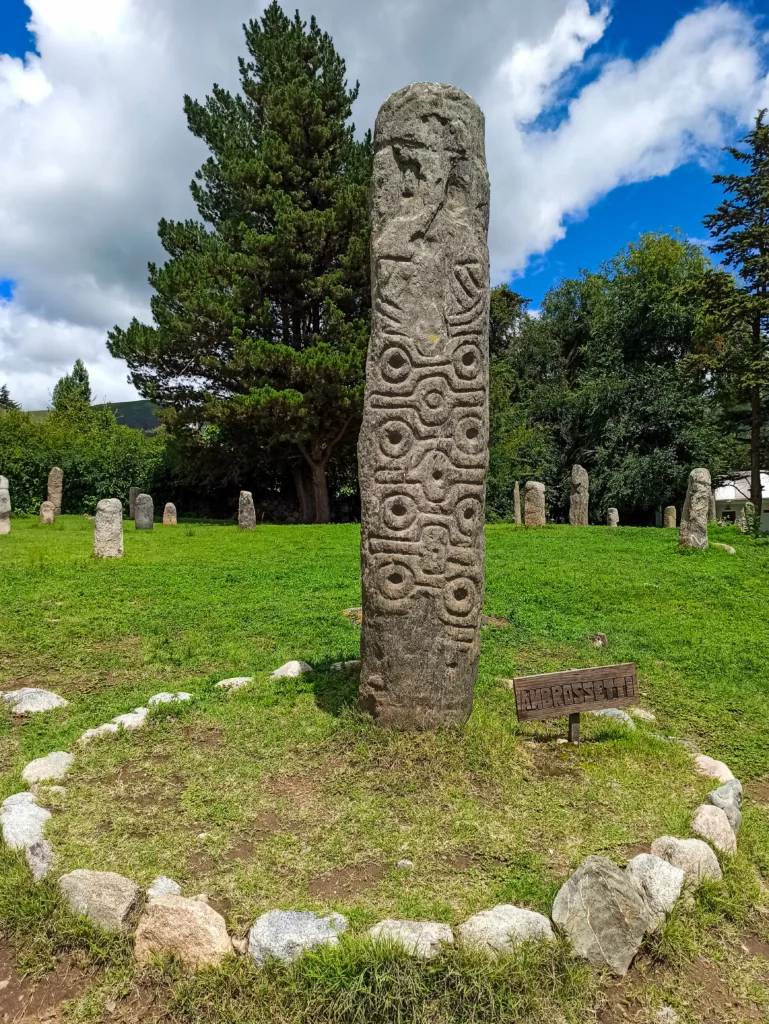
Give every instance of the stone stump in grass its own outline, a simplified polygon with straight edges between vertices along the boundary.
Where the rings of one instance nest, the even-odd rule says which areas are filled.
[[[163,525],[169,526],[173,526],[177,525],[177,514],[175,505],[172,503],[167,503],[164,508],[163,517]]]
[[[39,511],[39,520],[42,525],[52,525],[55,521],[55,505],[50,501],[46,501],[41,503]]]
[[[94,547],[94,555],[101,558],[119,558],[123,556],[122,504],[119,499],[102,499],[97,506],[95,520]]]
[[[514,485],[514,521],[516,525],[521,525],[522,520],[521,513],[521,502],[519,482],[517,480]]]
[[[573,526],[588,526],[589,486],[589,479],[587,471],[581,465],[573,465],[571,475],[571,486],[569,522]]]
[[[256,513],[252,493],[244,490],[242,490],[239,497],[238,520],[238,526],[239,530],[246,531],[254,530],[256,526]]]
[[[129,518],[131,521],[135,520],[135,514],[136,500],[141,491],[140,487],[129,487]]]
[[[527,481],[524,490],[524,521],[526,526],[545,526],[545,485],[537,481]]]
[[[617,527],[619,524],[619,514],[618,509],[612,507],[607,510],[607,526],[612,527]]]
[[[0,535],[6,535],[10,533],[11,529],[10,519],[11,511],[11,502],[8,478],[0,475]]]
[[[665,528],[675,528],[677,524],[677,511],[675,506],[671,505],[664,508],[663,523]]]
[[[62,511],[63,491],[63,470],[59,467],[53,467],[50,471],[48,477],[47,489],[48,495],[48,503],[52,504],[54,508],[54,516],[60,516]]]
[[[394,93],[383,105],[376,120],[372,204],[372,325],[358,461],[362,504],[361,545],[363,603],[360,706],[383,725],[426,729],[465,722],[471,712],[480,651],[480,627],[484,588],[484,517],[488,446],[488,338],[489,266],[487,242],[489,187],[484,148],[484,116],[475,102],[457,87],[419,82]]]
[[[154,502],[150,495],[141,493],[137,496],[135,506],[135,526],[137,530],[152,530],[154,526]]]
[[[704,468],[697,468],[690,472],[686,497],[681,519],[679,534],[679,544],[683,547],[688,547],[706,550],[708,546],[708,534],[707,530],[709,501],[711,492],[711,480],[709,471]]]

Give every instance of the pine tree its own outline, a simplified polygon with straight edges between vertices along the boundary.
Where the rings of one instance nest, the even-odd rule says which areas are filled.
[[[746,148],[726,147],[733,159],[746,168],[747,173],[720,174],[713,177],[714,183],[722,185],[727,196],[714,212],[704,218],[704,223],[716,240],[710,250],[722,255],[724,265],[736,272],[737,280],[724,271],[715,271],[708,278],[708,295],[711,311],[724,328],[717,364],[720,375],[733,385],[738,399],[747,399],[750,409],[751,497],[755,506],[761,508],[762,497],[760,473],[765,394],[769,385],[769,127],[765,109],[758,112],[752,129],[741,141]]]
[[[244,27],[249,60],[240,59],[241,93],[233,95],[216,85],[204,104],[184,97],[189,129],[206,143],[211,153],[190,188],[204,223],[160,221],[159,235],[169,257],[163,266],[149,265],[154,325],[132,322],[126,331],[116,327],[110,334],[109,351],[128,362],[132,381],[142,395],[162,407],[168,428],[185,437],[216,426],[219,442],[234,451],[244,444],[290,464],[305,518],[311,518],[311,491],[315,522],[329,521],[327,468],[338,447],[355,439],[362,405],[363,374],[369,327],[368,202],[372,164],[371,135],[357,142],[349,115],[359,87],[347,88],[344,62],[313,17],[308,27],[297,14],[290,20],[274,1],[260,18]]]
[[[10,397],[8,386],[5,384],[0,385],[0,410],[7,411],[20,409],[20,405]]]
[[[83,362],[78,358],[74,364],[72,372],[59,379],[52,392],[52,404],[56,411],[70,411],[90,406],[92,398],[88,371]]]

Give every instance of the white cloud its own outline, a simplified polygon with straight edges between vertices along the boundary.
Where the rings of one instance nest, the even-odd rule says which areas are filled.
[[[201,143],[188,133],[181,107],[184,92],[203,98],[214,81],[236,88],[236,57],[243,52],[242,22],[258,15],[262,4],[251,0],[28,0],[40,57],[28,56],[24,63],[0,54],[0,276],[18,282],[12,302],[0,302],[0,376],[27,408],[46,404],[54,382],[80,355],[89,365],[97,392],[113,399],[132,396],[123,366],[110,358],[104,344],[109,327],[147,313],[146,262],[163,257],[155,234],[158,218],[195,215],[187,184],[206,155]],[[353,0],[308,0],[302,9],[313,10],[347,59],[350,78],[362,80],[354,117],[361,130],[372,124],[377,108],[389,92],[415,79],[452,81],[477,97],[486,111],[488,156],[492,181],[492,260],[496,280],[523,266],[530,255],[543,252],[564,233],[564,222],[619,184],[666,173],[681,162],[720,147],[732,122],[749,120],[760,100],[764,43],[748,17],[725,5],[703,9],[680,21],[671,36],[641,61],[605,60],[596,77],[573,98],[559,126],[540,130],[535,119],[563,100],[564,74],[582,67],[587,51],[604,36],[609,10],[580,0],[384,0],[372,5]]]

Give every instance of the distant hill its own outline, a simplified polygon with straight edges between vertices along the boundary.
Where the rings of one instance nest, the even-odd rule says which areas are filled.
[[[147,432],[157,429],[160,425],[154,405],[149,400],[136,400],[127,402],[111,403],[104,403],[112,409],[119,424],[124,425]],[[39,410],[28,413],[34,419],[43,419],[48,416],[50,410]],[[97,408],[104,407],[98,404]]]

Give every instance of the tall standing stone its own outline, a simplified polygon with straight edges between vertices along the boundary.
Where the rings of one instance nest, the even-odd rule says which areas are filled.
[[[175,505],[172,503],[167,503],[164,508],[163,517],[163,525],[170,525],[174,526],[177,525],[177,513]]]
[[[94,542],[94,555],[101,558],[119,558],[123,556],[122,504],[118,498],[100,500],[96,507]]]
[[[39,520],[41,525],[52,525],[55,521],[55,507],[51,501],[46,501],[41,503],[39,511]]]
[[[675,506],[671,505],[664,508],[663,524],[665,528],[675,528],[677,524],[677,511]]]
[[[717,512],[716,507],[715,496],[713,490],[711,490],[709,498],[708,517],[708,522],[717,522]]]
[[[705,550],[708,546],[708,535],[707,528],[709,503],[711,491],[711,479],[709,471],[704,468],[696,468],[690,473],[686,497],[681,519],[679,534],[679,545]]]
[[[526,526],[545,526],[545,485],[537,481],[527,481],[524,490],[524,521]]]
[[[8,478],[0,475],[0,535],[8,535],[11,531],[10,517],[11,511],[11,503]]]
[[[521,525],[522,520],[521,513],[521,503],[519,482],[515,480],[514,489],[514,521],[516,525]]]
[[[361,550],[363,598],[360,705],[383,725],[424,728],[464,722],[471,712],[480,651],[480,620],[483,602],[485,489],[488,455],[488,334],[489,268],[487,243],[489,191],[484,148],[484,117],[475,102],[462,91],[447,85],[418,83],[396,92],[383,105],[376,121],[372,209],[372,330],[368,353],[363,421],[358,448],[362,505]]]
[[[50,471],[48,477],[48,502],[52,503],[54,507],[54,515],[59,516],[62,512],[63,488],[63,470],[59,467],[53,467]]]
[[[136,500],[141,491],[139,487],[134,486],[129,488],[129,519],[133,521],[135,517]]]
[[[619,524],[619,511],[614,507],[612,507],[607,510],[607,526],[612,527],[617,527]]]
[[[573,465],[571,475],[571,486],[569,522],[573,526],[588,526],[589,480],[587,471],[581,465]]]
[[[152,530],[154,526],[154,502],[150,495],[144,493],[137,495],[135,506],[135,526],[136,530]]]
[[[240,491],[238,515],[238,529],[244,531],[249,531],[255,529],[256,525],[256,516],[252,493],[244,490]]]

